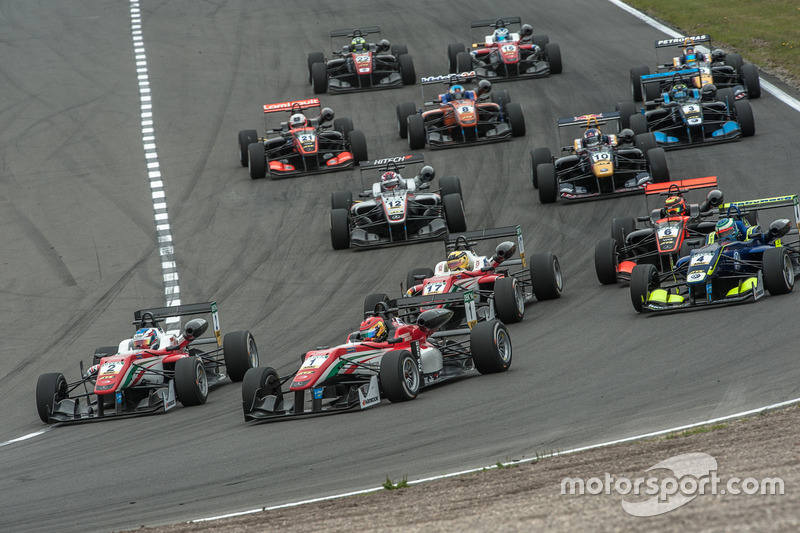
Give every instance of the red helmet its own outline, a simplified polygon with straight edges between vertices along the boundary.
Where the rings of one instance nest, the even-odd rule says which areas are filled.
[[[400,182],[400,176],[398,173],[391,171],[387,171],[381,175],[381,191],[391,191],[395,189],[399,186]]]
[[[159,339],[157,330],[154,328],[141,328],[134,333],[133,340],[133,345],[134,349],[141,350],[149,349],[154,350],[159,347]]]
[[[671,196],[666,199],[665,204],[665,210],[667,215],[683,215],[686,211],[686,207],[684,199],[680,196]]]
[[[369,317],[362,322],[360,328],[359,328],[361,340],[378,342],[382,342],[386,340],[388,332],[385,322],[381,317]]]

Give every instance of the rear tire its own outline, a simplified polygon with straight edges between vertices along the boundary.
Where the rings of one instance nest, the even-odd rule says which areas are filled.
[[[626,236],[636,229],[636,220],[632,217],[619,217],[612,220],[610,236],[616,240],[619,246],[626,246]]]
[[[795,276],[791,259],[786,249],[782,248],[769,248],[763,253],[762,262],[762,268],[764,285],[767,291],[772,295],[778,295],[790,293],[793,289]]]
[[[208,382],[205,370],[200,360],[197,357],[191,356],[178,359],[175,364],[174,379],[176,397],[181,404],[186,407],[204,404],[206,402],[208,394]]]
[[[331,233],[331,242],[334,250],[347,249],[350,245],[349,211],[345,209],[332,209],[330,217]]]
[[[459,52],[456,57],[457,73],[462,73],[471,71],[473,67],[473,63],[471,54],[465,51],[463,52]]]
[[[637,114],[637,107],[635,102],[629,101],[624,101],[618,103],[616,107],[619,113],[620,117],[620,124],[621,128],[630,128],[630,120],[632,116]]]
[[[631,91],[634,102],[641,102],[643,98],[641,80],[641,76],[648,75],[650,74],[650,70],[648,66],[638,66],[630,69],[630,77]]]
[[[728,54],[727,53],[724,61],[726,65],[733,67],[734,70],[737,71],[743,66],[743,57],[739,54],[732,53]]]
[[[475,368],[482,374],[488,374],[506,371],[511,367],[513,351],[510,337],[504,324],[497,320],[485,322],[480,322],[473,327],[470,333],[470,350]]]
[[[449,73],[457,73],[457,55],[461,52],[465,52],[465,46],[462,42],[448,45],[447,53],[448,55],[448,65]]]
[[[641,134],[636,134],[634,142],[635,146],[641,150],[643,154],[647,159],[647,154],[649,150],[659,147],[655,137],[654,133],[643,133]]]
[[[448,176],[440,179],[440,185],[441,193],[442,197],[452,194],[458,194],[462,200],[462,204],[464,204],[463,196],[462,191],[460,180],[458,176]]]
[[[756,67],[751,64],[744,64],[740,69],[740,73],[749,99],[758,99],[761,95],[761,90],[760,79]]]
[[[597,241],[595,248],[595,268],[597,277],[600,283],[604,285],[616,284],[618,281],[617,275],[618,255],[618,241],[612,238],[605,238]]]
[[[325,63],[324,54],[320,52],[308,53],[307,63],[308,67],[308,83],[312,85],[313,81],[312,68],[314,64],[319,63]]]
[[[432,269],[424,267],[420,268],[415,268],[410,270],[407,275],[406,285],[405,287],[406,291],[412,287],[423,282],[421,281],[423,280],[417,281],[416,277],[424,276],[424,279],[428,279],[433,277],[434,273]]]
[[[646,158],[649,163],[651,177],[654,183],[664,183],[670,181],[670,173],[667,165],[666,154],[663,148],[659,147],[649,149],[646,153]]]
[[[552,203],[556,201],[558,194],[558,183],[555,170],[555,166],[552,162],[547,164],[542,164],[537,167],[539,201],[543,204]]]
[[[407,125],[409,116],[413,115],[417,112],[417,108],[413,102],[402,102],[396,106],[396,112],[398,124],[398,131],[401,138],[407,138],[407,133],[408,129]]]
[[[62,373],[47,373],[39,376],[36,387],[36,406],[40,419],[45,423],[49,423],[49,416],[56,402],[68,398],[68,384]]]
[[[376,293],[372,294],[368,294],[365,298],[364,303],[364,316],[376,314],[375,313],[376,306],[379,302],[385,304],[385,308],[388,309],[389,298],[387,294],[383,293]],[[381,312],[379,311],[378,315],[385,314],[385,311]]]
[[[511,102],[509,91],[506,89],[499,89],[491,93],[491,98],[492,102],[499,105],[503,108],[509,103]]]
[[[366,138],[363,132],[359,130],[349,131],[348,138],[350,145],[350,150],[356,165],[360,164],[361,161],[368,161],[368,154]]]
[[[635,135],[647,134],[649,130],[649,126],[647,118],[644,114],[637,113],[629,117],[629,128],[633,131]]]
[[[530,270],[533,291],[538,301],[560,298],[563,288],[563,276],[557,256],[551,252],[541,252],[532,254]]]
[[[656,267],[651,264],[641,264],[634,267],[631,274],[630,285],[630,293],[632,304],[635,310],[641,314],[644,302],[650,290],[658,285],[658,273]]]
[[[241,382],[247,371],[258,366],[259,362],[257,347],[253,335],[248,331],[245,330],[241,331],[234,331],[223,336],[223,353],[227,374],[233,382]]]
[[[256,130],[241,130],[238,135],[239,155],[241,167],[242,166],[247,168],[249,159],[248,148],[250,144],[258,142],[258,135]]]
[[[379,372],[381,387],[385,396],[390,402],[395,403],[413,400],[417,397],[420,388],[421,378],[417,362],[408,350],[394,350],[385,354],[381,359]]]
[[[467,231],[467,225],[465,217],[463,202],[461,196],[457,194],[450,194],[443,197],[442,200],[448,232],[454,233]]]
[[[521,288],[516,278],[509,276],[496,279],[494,286],[494,304],[497,317],[505,324],[515,323],[519,322],[523,319],[525,310],[524,299]]]
[[[348,138],[349,133],[354,130],[354,125],[352,119],[348,117],[343,117],[339,118],[334,118],[333,124],[334,130],[340,132],[344,138]]]

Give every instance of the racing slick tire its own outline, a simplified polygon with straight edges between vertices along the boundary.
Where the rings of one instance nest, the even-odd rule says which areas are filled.
[[[387,353],[381,358],[379,376],[381,387],[386,398],[393,403],[408,401],[415,399],[419,393],[421,378],[417,362],[410,352],[406,350],[394,350]]]
[[[647,159],[647,154],[649,150],[659,147],[658,146],[654,133],[643,133],[641,134],[636,134],[634,142],[635,146],[640,149]]]
[[[408,54],[408,50],[407,45],[402,44],[398,44],[396,45],[392,45],[391,50],[391,54],[396,58],[402,55],[407,54]]]
[[[68,384],[62,373],[46,373],[39,376],[36,387],[36,406],[40,419],[45,423],[49,423],[49,415],[52,411],[55,402],[68,398]]]
[[[208,381],[206,373],[201,360],[194,356],[189,356],[177,360],[175,364],[174,377],[175,392],[177,399],[183,406],[187,407],[206,403],[208,392]]]
[[[506,327],[500,320],[479,322],[472,329],[470,333],[470,351],[475,368],[482,374],[499,373],[509,369],[512,362],[512,344]]]
[[[412,102],[402,102],[396,106],[396,110],[398,125],[398,131],[401,138],[407,138],[407,131],[408,117],[415,114],[417,111],[416,105]]]
[[[557,256],[551,252],[539,252],[532,255],[531,260],[530,273],[533,292],[538,301],[560,298],[563,288],[563,276]]]
[[[764,286],[771,295],[777,295],[786,294],[792,291],[795,279],[793,266],[789,255],[786,249],[782,247],[776,247],[765,250],[762,257],[762,269]]]
[[[408,145],[411,150],[416,150],[424,148],[426,140],[426,134],[423,117],[418,114],[414,114],[407,117],[407,127]]]
[[[471,54],[465,51],[457,53],[456,59],[457,73],[470,72],[473,67],[473,63]]]
[[[525,310],[524,296],[516,278],[508,276],[499,278],[495,281],[494,288],[494,305],[497,317],[505,324],[520,322],[523,319]]]
[[[317,63],[321,63],[325,64],[325,60],[323,52],[314,52],[308,54],[307,60],[308,70],[308,82],[310,86],[313,82],[313,78],[312,69],[313,65]]]
[[[536,172],[537,173],[539,201],[543,204],[552,203],[556,201],[558,194],[558,183],[555,170],[555,165],[552,163],[538,165]]]
[[[403,85],[414,85],[416,82],[416,76],[414,64],[412,56],[406,53],[398,57],[399,68]]]
[[[732,89],[728,88],[724,88],[718,90],[715,97],[716,101],[726,103],[730,109],[735,101],[735,97]]]
[[[533,35],[531,38],[531,42],[538,47],[544,49],[545,45],[549,42],[549,36],[545,34],[538,35]]]
[[[275,368],[268,367],[255,367],[248,370],[243,377],[241,391],[243,406],[245,412],[249,412],[255,401],[269,395],[276,396],[275,406],[277,407],[282,400],[282,392],[279,377]]]
[[[389,299],[388,295],[384,293],[376,293],[372,294],[368,294],[364,300],[364,316],[376,314],[376,307],[379,303],[383,303],[385,305],[385,309],[388,309]],[[380,309],[377,314],[381,315]],[[389,317],[384,316],[385,319]],[[382,314],[385,315],[385,312]]]
[[[405,290],[408,291],[412,287],[416,285],[422,282],[416,278],[422,277],[423,279],[427,279],[433,277],[434,273],[433,269],[425,267],[419,268],[414,268],[409,271],[407,275]]]
[[[649,130],[649,126],[647,118],[644,114],[638,113],[629,117],[629,128],[633,131],[635,135],[639,135],[646,134]]]
[[[632,116],[637,114],[637,107],[635,102],[629,101],[618,102],[615,109],[619,112],[620,118],[620,129],[630,128],[630,121]]]
[[[463,197],[461,185],[460,180],[458,176],[448,176],[440,179],[440,184],[441,194],[443,197],[452,194],[456,194],[460,195],[463,203]]]
[[[241,382],[247,371],[258,366],[259,362],[259,358],[256,344],[253,336],[250,331],[243,330],[241,331],[236,331],[225,334],[223,338],[223,356],[227,373],[232,382]]]
[[[644,99],[648,102],[652,102],[657,99],[661,97],[661,88],[656,84],[652,84],[645,85],[643,91],[643,95]],[[652,104],[647,107],[646,105],[647,109],[652,109],[658,106],[656,104]]]
[[[626,245],[626,236],[636,229],[636,220],[632,217],[618,217],[612,219],[610,236],[617,241],[618,245]]]
[[[350,144],[350,148],[355,164],[359,165],[361,161],[366,161],[368,158],[367,142],[364,133],[360,130],[351,130],[347,136]]]
[[[758,99],[761,95],[761,90],[760,79],[756,67],[751,64],[744,64],[739,70],[743,83],[749,99]]]
[[[537,171],[538,165],[552,163],[553,160],[551,150],[547,147],[534,148],[530,153],[531,157],[531,171],[533,188],[538,190],[538,176]]]
[[[660,147],[648,149],[645,155],[649,164],[651,177],[654,183],[664,183],[670,181],[670,176],[664,149]]]
[[[630,293],[632,304],[635,310],[640,313],[642,312],[644,300],[649,292],[658,285],[658,273],[656,267],[651,264],[641,264],[634,267],[631,273],[630,286]]]
[[[352,194],[350,190],[346,191],[334,191],[331,195],[331,209],[344,209],[349,210],[352,205]]]
[[[563,69],[561,52],[558,44],[554,43],[547,43],[544,48],[546,57],[549,64],[550,72],[552,74],[557,74],[561,73]]]
[[[743,59],[740,54],[730,53],[731,54],[726,54],[724,62],[727,65],[731,67],[737,72],[743,65]]]
[[[454,233],[467,231],[467,226],[462,198],[460,194],[450,194],[442,197],[442,201],[447,228],[449,233]]]
[[[630,69],[630,79],[631,91],[634,102],[641,102],[643,98],[641,80],[642,76],[651,74],[648,66],[637,66]]]
[[[328,86],[327,67],[325,63],[314,63],[311,68],[311,74],[313,82],[313,90],[314,94],[323,94],[327,92]]]
[[[249,144],[248,149],[248,168],[251,179],[263,179],[266,175],[266,157],[264,145],[259,142]]]
[[[613,238],[605,238],[597,241],[595,248],[595,268],[597,277],[600,283],[604,285],[616,284],[618,281],[617,277],[618,253],[619,244],[617,240]]]
[[[449,44],[447,49],[448,59],[448,65],[449,73],[456,73],[458,64],[457,63],[457,55],[462,52],[466,52],[464,43],[455,43],[453,44]]]
[[[734,106],[736,113],[736,118],[741,130],[742,137],[749,137],[755,135],[755,123],[751,105],[749,101],[745,100],[738,100],[734,102]]]
[[[505,106],[506,115],[511,128],[512,137],[520,137],[526,135],[525,118],[520,103],[512,102]]]
[[[491,101],[496,104],[500,105],[502,109],[506,104],[511,102],[509,91],[506,89],[502,89],[491,92]]]
[[[347,249],[350,245],[350,239],[349,214],[348,210],[344,209],[332,209],[330,217],[331,233],[331,242],[334,250]]]
[[[239,155],[241,166],[246,167],[248,166],[249,157],[248,152],[248,148],[250,144],[258,142],[258,135],[256,130],[241,130],[238,135]]]
[[[347,117],[334,118],[333,124],[334,130],[341,133],[344,138],[348,138],[350,132],[354,130],[354,125],[352,119]]]
[[[112,356],[118,353],[118,346],[114,345],[115,346],[106,346],[100,347],[96,349],[93,355],[93,365],[97,365],[100,364],[102,358]]]

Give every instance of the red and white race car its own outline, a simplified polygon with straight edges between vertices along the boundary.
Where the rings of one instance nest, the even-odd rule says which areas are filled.
[[[560,297],[563,287],[562,273],[558,259],[551,251],[532,254],[530,267],[526,259],[522,234],[520,226],[505,227],[449,234],[445,240],[447,260],[439,262],[433,271],[429,268],[414,268],[409,271],[406,282],[407,296],[432,295],[471,290],[475,296],[479,319],[490,320],[496,317],[506,323],[516,323],[523,319],[526,304],[532,301],[554,299]],[[513,236],[516,240],[499,242],[492,257],[478,255],[473,248],[479,241],[496,240]],[[463,308],[457,306],[452,308],[455,312],[450,321],[443,325],[443,329],[462,329],[466,327],[467,318]],[[375,302],[367,301],[364,306],[366,312]],[[520,259],[511,259],[518,250]]]
[[[509,334],[503,323],[497,320],[475,323],[467,337],[460,334],[435,334],[454,312],[450,309],[436,308],[417,314],[419,307],[463,303],[470,293],[455,293],[388,301],[382,297],[370,315],[377,317],[389,328],[381,334],[384,339],[363,338],[361,329],[350,334],[344,344],[309,351],[304,355],[302,364],[297,371],[281,378],[272,366],[249,369],[242,384],[243,413],[246,421],[283,419],[293,417],[336,413],[358,408],[363,409],[377,405],[385,398],[392,402],[413,400],[422,388],[470,373],[475,368],[482,374],[504,372],[512,365],[512,348]]]
[[[206,403],[209,388],[221,384],[227,376],[233,381],[241,381],[248,369],[258,366],[258,352],[253,336],[249,331],[237,331],[221,336],[217,306],[214,302],[139,310],[134,313],[137,330],[133,337],[122,341],[117,345],[98,348],[94,354],[92,366],[86,372],[80,361],[81,379],[68,383],[61,373],[40,374],[36,388],[36,406],[40,419],[46,423],[72,423],[162,413],[174,408],[177,399],[184,407]],[[194,318],[186,323],[182,331],[164,331],[158,324],[166,318],[189,315],[210,315],[214,336],[202,338],[209,324],[205,318]]]
[[[304,110],[322,107],[318,98],[263,105],[266,133],[262,139],[255,130],[241,130],[238,135],[240,165],[248,167],[251,179],[259,179],[268,176],[272,179],[348,169],[368,158],[367,145],[363,132],[354,129],[352,120],[348,118],[335,118],[331,108],[322,108],[317,116],[307,116]],[[281,112],[290,113],[289,121],[280,122],[277,127],[270,128],[268,117]]]

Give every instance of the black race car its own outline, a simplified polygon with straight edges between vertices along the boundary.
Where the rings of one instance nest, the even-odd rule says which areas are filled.
[[[322,52],[315,52],[308,55],[308,78],[315,94],[322,94],[329,90],[333,93],[391,88],[414,84],[416,80],[413,58],[409,55],[405,45],[391,45],[389,41],[380,37],[380,27],[366,27],[364,28],[331,30],[330,34],[332,46],[332,56],[327,60]],[[377,42],[368,42],[369,37],[377,33]]]

